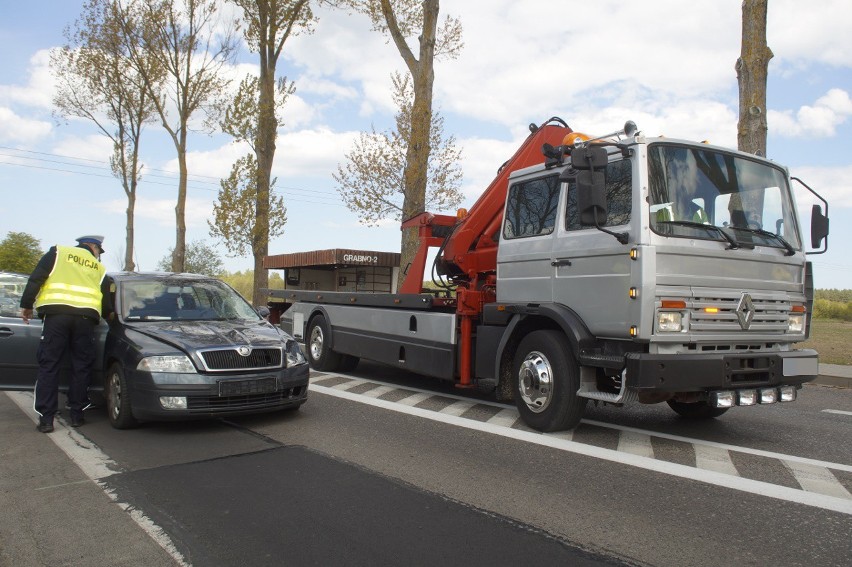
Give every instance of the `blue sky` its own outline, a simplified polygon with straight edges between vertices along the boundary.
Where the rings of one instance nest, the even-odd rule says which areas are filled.
[[[737,85],[734,65],[740,51],[741,0],[647,0],[643,2],[504,0],[443,0],[441,11],[462,19],[465,47],[457,60],[438,63],[434,98],[446,121],[445,128],[463,149],[464,191],[470,206],[526,134],[526,125],[559,115],[576,130],[597,135],[613,131],[631,118],[646,135],[707,140],[722,146],[736,147]],[[106,234],[104,262],[111,271],[122,266],[125,196],[107,168],[111,144],[88,123],[58,121],[52,114],[53,83],[48,68],[48,50],[63,44],[62,30],[81,14],[82,0],[43,0],[28,3],[0,0],[0,41],[5,48],[0,77],[0,238],[10,231],[30,232],[46,247],[89,232]],[[285,233],[270,244],[270,254],[339,247],[398,252],[399,224],[390,221],[377,228],[363,227],[339,200],[332,175],[360,130],[391,128],[394,110],[390,96],[390,73],[403,67],[398,53],[359,15],[322,11],[314,33],[290,41],[279,71],[297,83],[279,137],[274,171],[289,214]],[[768,89],[769,158],[786,165],[830,201],[831,231],[829,253],[813,257],[818,288],[852,288],[852,261],[844,247],[852,238],[852,49],[848,41],[852,12],[849,0],[770,0],[767,39],[773,52]],[[156,123],[145,130],[142,151],[146,171],[138,195],[136,255],[140,269],[152,269],[175,243],[176,163],[173,146]],[[225,137],[196,133],[191,137],[187,241],[210,240],[207,226],[221,177],[226,176],[232,162],[244,152]],[[220,247],[228,271],[250,269],[251,256],[228,258]],[[254,66],[254,55],[243,49],[233,76],[240,77]]]

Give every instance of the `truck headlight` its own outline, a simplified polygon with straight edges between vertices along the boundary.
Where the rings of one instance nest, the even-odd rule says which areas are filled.
[[[790,313],[788,320],[788,328],[787,332],[792,333],[800,333],[804,332],[804,327],[805,315],[802,313]]]
[[[679,332],[683,330],[682,313],[680,312],[675,312],[666,311],[662,312],[659,312],[657,318],[657,330],[660,332]]]
[[[288,340],[285,347],[286,355],[286,365],[288,368],[294,366],[305,363],[306,360],[298,344],[295,340]]]
[[[183,355],[171,355],[167,356],[151,356],[142,359],[137,366],[137,370],[154,373],[196,373],[196,368],[187,356]]]

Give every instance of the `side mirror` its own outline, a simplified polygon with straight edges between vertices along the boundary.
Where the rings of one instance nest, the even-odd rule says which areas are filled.
[[[605,177],[603,172],[595,171],[580,171],[577,175],[577,206],[579,213],[581,226],[602,226],[606,224],[607,212],[607,204],[605,192]]]
[[[266,306],[258,306],[257,308],[256,306],[256,311],[260,317],[264,318],[265,319],[269,317],[270,313],[270,309]]]
[[[829,233],[829,220],[827,216],[822,213],[822,209],[820,205],[815,204],[812,208],[811,221],[811,246],[814,248],[819,248],[822,244],[823,239],[826,239]]]
[[[571,151],[572,166],[577,170],[591,170],[600,169],[606,167],[608,162],[608,153],[605,147],[597,145],[588,145],[575,148]]]

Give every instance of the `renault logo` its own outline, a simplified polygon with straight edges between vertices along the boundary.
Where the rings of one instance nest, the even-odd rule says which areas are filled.
[[[743,293],[736,309],[737,317],[740,325],[743,330],[748,330],[753,320],[755,313],[755,308],[751,296],[747,293]]]
[[[241,346],[237,348],[237,351],[241,356],[246,357],[251,353],[251,348],[247,346]]]

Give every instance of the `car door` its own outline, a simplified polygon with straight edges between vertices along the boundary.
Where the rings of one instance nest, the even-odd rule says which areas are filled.
[[[21,319],[20,298],[28,278],[24,274],[0,273],[0,389],[28,390],[34,387],[37,369],[36,354],[40,339],[42,327],[41,321],[37,319],[31,320],[28,325]]]
[[[38,368],[37,353],[42,331],[42,321],[37,317],[26,323],[21,319],[20,298],[29,276],[18,274],[0,273],[0,390],[32,390],[35,384]],[[91,385],[94,390],[102,390],[103,360],[104,347],[109,327],[102,318],[95,330],[96,357],[93,369]],[[60,365],[59,388],[63,391],[67,391],[71,367],[70,356],[67,352]]]

